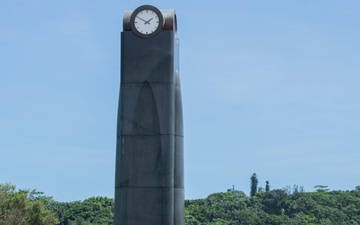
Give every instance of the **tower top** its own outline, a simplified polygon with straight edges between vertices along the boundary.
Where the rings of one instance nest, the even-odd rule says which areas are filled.
[[[128,10],[124,12],[123,21],[123,31],[133,31],[137,35],[143,38],[149,38],[155,36],[162,30],[172,30],[177,32],[177,23],[176,12],[172,9],[160,10],[153,6],[149,5],[143,5],[134,10]]]

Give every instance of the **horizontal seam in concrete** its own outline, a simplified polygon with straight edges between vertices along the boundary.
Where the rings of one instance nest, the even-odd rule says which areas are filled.
[[[184,138],[184,136],[183,135],[167,134],[120,134],[122,135],[117,135],[118,139],[120,137],[124,137],[131,136],[135,137],[148,136],[146,137],[153,136],[172,136]]]
[[[116,188],[125,189],[129,189],[133,188],[134,189],[164,189],[169,188],[180,189],[184,189],[184,187],[167,186],[157,187],[150,186],[146,187],[130,186],[121,186],[119,187],[114,187]]]
[[[128,82],[124,83],[121,83],[121,86],[126,85],[140,85],[138,84],[142,85],[144,82],[145,81],[140,81],[138,82],[132,82],[126,83]],[[175,81],[171,82],[153,82],[147,81],[148,83],[153,84],[173,84],[177,83]],[[177,84],[176,86],[178,86]]]

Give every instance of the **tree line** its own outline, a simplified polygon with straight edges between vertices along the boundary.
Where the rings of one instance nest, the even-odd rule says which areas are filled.
[[[210,194],[207,198],[185,201],[185,217],[186,225],[308,225],[360,225],[360,185],[349,191],[329,191],[326,186],[319,185],[315,192],[305,192],[295,185],[291,192],[288,188],[271,190],[268,180],[264,189],[259,188],[256,173],[250,179],[251,192],[249,196],[241,191],[230,189],[226,192]],[[15,185],[5,184],[0,184],[0,225],[112,225],[114,217],[114,203],[112,198],[102,197],[92,197],[82,201],[66,202],[60,202],[53,200],[53,198],[35,190],[16,190]]]

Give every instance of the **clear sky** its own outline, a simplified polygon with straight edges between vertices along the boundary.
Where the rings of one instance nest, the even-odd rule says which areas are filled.
[[[250,177],[255,171],[263,188],[267,179],[273,189],[295,184],[304,186],[306,191],[313,191],[316,184],[328,185],[331,190],[351,190],[360,184],[360,62],[360,0],[316,0],[219,0],[160,0],[156,1],[128,0],[64,0],[60,1],[38,0],[0,1],[0,183],[11,183],[20,188],[35,188],[60,201],[82,200],[92,196],[114,196],[116,126],[120,73],[120,34],[122,30],[122,17],[125,10],[132,10],[143,4],[150,4],[162,9],[176,9],[178,18],[178,29],[181,42],[181,76],[184,110],[185,142],[185,178],[187,199],[202,198],[212,193],[225,191],[235,185],[235,189],[249,193]]]

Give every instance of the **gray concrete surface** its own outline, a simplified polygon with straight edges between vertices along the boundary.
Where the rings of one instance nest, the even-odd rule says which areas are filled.
[[[178,62],[178,42],[175,31],[169,30],[163,30],[156,36],[150,39],[139,38],[130,31],[123,31],[121,37],[121,77],[117,134],[116,172],[115,185],[115,225],[184,225],[184,166],[183,143],[183,127],[182,106]]]

